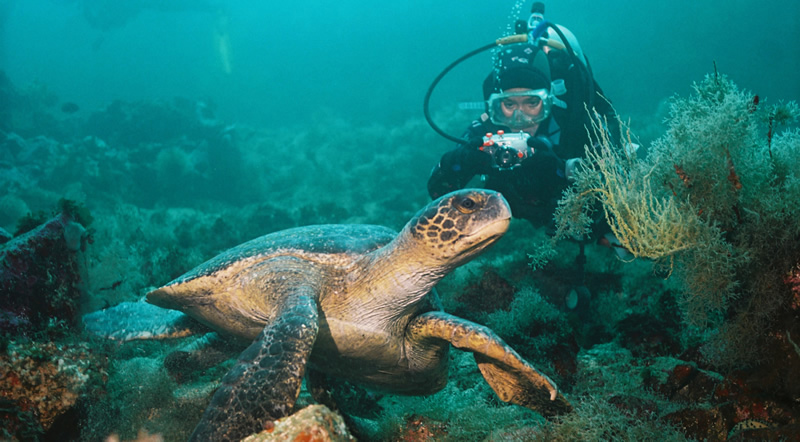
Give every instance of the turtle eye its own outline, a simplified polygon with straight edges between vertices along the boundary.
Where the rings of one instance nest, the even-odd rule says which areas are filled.
[[[468,197],[464,197],[456,202],[456,207],[460,212],[465,213],[471,213],[477,210],[477,203],[473,199]]]

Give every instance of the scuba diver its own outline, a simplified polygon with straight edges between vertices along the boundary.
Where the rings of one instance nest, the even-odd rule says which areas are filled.
[[[589,110],[595,110],[611,140],[620,140],[618,119],[613,108],[592,75],[591,68],[574,35],[567,28],[543,20],[544,4],[535,2],[529,21],[517,21],[515,35],[505,37],[462,56],[444,69],[432,83],[425,98],[424,110],[427,121],[436,132],[457,144],[456,148],[445,153],[432,171],[427,184],[429,194],[433,198],[466,186],[476,176],[480,176],[484,186],[502,193],[510,205],[514,217],[528,220],[536,228],[544,227],[547,234],[555,234],[554,212],[561,197],[592,140],[587,129],[593,127]],[[494,49],[493,68],[483,83],[484,112],[472,123],[461,137],[455,137],[441,130],[429,115],[429,99],[436,85],[449,71],[463,60],[488,49]],[[605,219],[601,217],[595,220],[590,237],[576,238],[580,253],[576,256],[573,280],[574,288],[566,294],[564,304],[570,311],[578,308],[585,314],[591,294],[585,283],[585,245],[591,238],[614,250],[620,258],[628,259],[632,257],[613,234]]]
[[[470,125],[463,137],[467,142],[444,154],[433,170],[428,182],[429,195],[434,198],[463,187],[476,175],[481,175],[487,188],[501,192],[509,203],[514,217],[527,219],[536,227],[551,227],[555,204],[568,184],[566,162],[555,154],[554,148],[560,145],[562,129],[552,114],[554,98],[551,91],[551,77],[547,55],[535,45],[518,44],[503,49],[497,59],[496,69],[485,79],[483,87],[487,110]]]
[[[481,176],[485,187],[501,192],[509,202],[514,217],[526,219],[537,227],[546,227],[548,232],[554,232],[553,213],[564,189],[568,186],[572,173],[590,140],[586,128],[591,125],[588,109],[594,109],[609,122],[616,122],[616,114],[591,74],[591,69],[573,34],[562,26],[543,20],[544,5],[536,2],[529,21],[516,23],[517,34],[472,52],[453,63],[433,82],[426,98],[426,117],[435,131],[458,143],[456,148],[444,154],[432,171],[427,185],[430,196],[434,198],[463,187],[475,176]],[[441,131],[429,117],[427,106],[431,91],[442,77],[456,64],[472,55],[488,48],[496,48],[493,68],[483,83],[484,113],[472,123],[461,138],[453,137]],[[611,132],[618,129],[617,124],[609,124]],[[618,139],[618,134],[612,133],[610,139]]]

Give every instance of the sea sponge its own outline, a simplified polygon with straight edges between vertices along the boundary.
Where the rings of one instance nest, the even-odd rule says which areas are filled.
[[[70,221],[64,224],[64,237],[68,249],[72,251],[77,251],[81,249],[83,244],[83,240],[88,236],[87,230],[80,224],[74,221]]]

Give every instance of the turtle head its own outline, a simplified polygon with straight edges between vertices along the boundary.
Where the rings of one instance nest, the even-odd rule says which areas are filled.
[[[406,227],[415,244],[421,245],[420,252],[449,267],[454,267],[464,263],[480,253],[498,240],[507,230],[511,217],[511,211],[504,197],[498,192],[482,189],[464,189],[447,194],[432,202],[418,212]]]

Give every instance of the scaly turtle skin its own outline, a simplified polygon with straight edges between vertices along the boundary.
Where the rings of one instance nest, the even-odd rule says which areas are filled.
[[[147,303],[174,311],[159,318],[160,332],[145,334],[135,330],[148,322],[130,313],[157,308],[141,302],[88,315],[85,321],[90,331],[119,339],[150,337],[178,330],[192,332],[192,318],[220,333],[251,342],[225,376],[193,434],[191,440],[237,440],[262,429],[265,422],[288,415],[297,399],[306,368],[390,392],[413,395],[431,394],[446,386],[449,346],[472,352],[484,377],[502,400],[530,408],[548,417],[572,409],[551,380],[531,366],[488,328],[439,311],[433,286],[450,271],[479,254],[504,234],[512,217],[507,202],[498,192],[468,189],[442,196],[419,211],[398,234],[385,227],[364,225],[326,225],[295,228],[260,237],[222,253],[161,288],[146,294]],[[110,324],[131,326],[134,330],[118,333]]]

